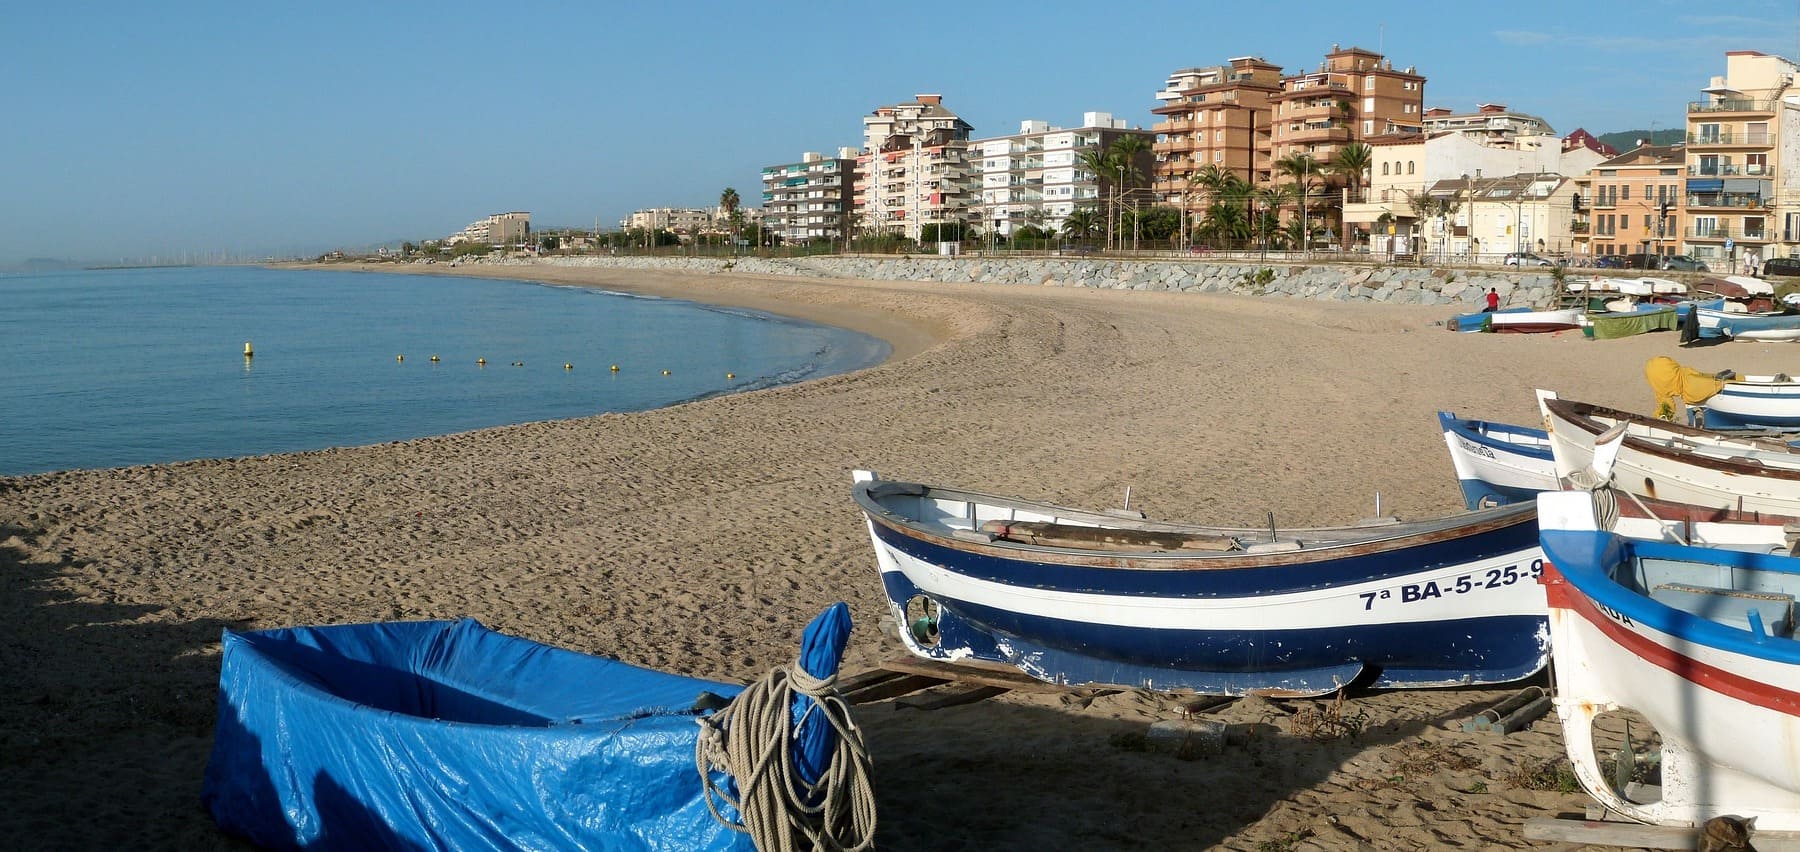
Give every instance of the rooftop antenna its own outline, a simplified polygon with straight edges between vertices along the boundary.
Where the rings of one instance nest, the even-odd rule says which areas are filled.
[[[1378,53],[1385,53],[1384,42],[1384,36],[1385,24],[1383,23],[1378,24]]]

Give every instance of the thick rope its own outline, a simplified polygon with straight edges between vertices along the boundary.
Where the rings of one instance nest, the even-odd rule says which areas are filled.
[[[808,675],[796,661],[792,666],[774,669],[712,716],[697,719],[702,729],[696,748],[696,765],[707,793],[707,803],[715,819],[733,829],[749,833],[759,851],[776,852],[806,849],[827,852],[873,849],[876,820],[870,757],[850,716],[848,706],[835,689],[835,676],[821,680]],[[796,695],[812,698],[801,722],[818,713],[834,728],[837,744],[826,769],[815,784],[805,784],[797,775],[790,758],[799,724],[791,720],[790,705]],[[741,798],[735,799],[713,779],[714,769],[728,773],[736,781]],[[719,802],[731,806],[741,815],[742,823],[735,823],[720,813]]]
[[[1614,528],[1619,517],[1619,511],[1617,493],[1611,484],[1611,476],[1603,480],[1591,469],[1582,469],[1571,472],[1567,477],[1571,485],[1578,489],[1588,491],[1594,507],[1594,515],[1599,529],[1609,531]]]

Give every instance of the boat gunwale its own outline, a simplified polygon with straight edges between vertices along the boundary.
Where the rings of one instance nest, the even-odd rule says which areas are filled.
[[[1536,504],[1528,501],[1418,521],[1362,526],[1275,529],[1277,539],[1301,539],[1301,549],[1260,552],[1244,550],[1201,553],[1118,551],[1029,544],[1004,540],[972,541],[954,536],[947,527],[908,517],[885,507],[869,493],[871,485],[913,486],[924,490],[908,498],[922,499],[930,496],[997,507],[1052,512],[1074,518],[1092,519],[1117,528],[1215,535],[1269,536],[1268,528],[1213,527],[1122,518],[1045,503],[895,480],[878,480],[856,483],[853,496],[869,521],[912,539],[971,554],[995,555],[996,550],[1008,558],[1081,567],[1150,571],[1234,570],[1302,565],[1400,551],[1535,522]],[[1308,545],[1303,542],[1309,537],[1367,531],[1364,537]]]
[[[1727,447],[1740,447],[1748,451],[1781,452],[1773,448],[1759,448],[1745,443],[1743,439],[1671,421],[1651,420],[1643,416],[1594,404],[1558,398],[1546,398],[1543,403],[1557,419],[1581,429],[1591,437],[1597,437],[1609,427],[1594,420],[1594,415],[1684,435],[1708,439],[1708,443],[1717,445],[1721,438]],[[1768,466],[1748,458],[1719,458],[1661,444],[1627,432],[1624,437],[1625,444],[1637,451],[1676,463],[1685,464],[1721,473],[1759,478],[1800,481],[1800,468],[1792,469]],[[1800,453],[1794,453],[1795,460],[1800,463]]]

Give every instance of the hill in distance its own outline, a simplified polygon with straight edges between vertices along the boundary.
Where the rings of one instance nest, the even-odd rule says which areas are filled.
[[[1675,128],[1674,129],[1640,130],[1626,130],[1594,135],[1601,142],[1611,146],[1622,153],[1636,148],[1640,140],[1655,145],[1664,145],[1685,141],[1685,129]]]

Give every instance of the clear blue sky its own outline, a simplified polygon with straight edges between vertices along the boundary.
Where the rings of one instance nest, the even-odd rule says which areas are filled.
[[[1376,49],[1428,76],[1425,105],[1464,110],[1498,101],[1547,118],[1559,132],[1675,127],[1732,48],[1800,57],[1800,11],[1793,2],[1739,0],[1725,16],[1690,2],[1399,2],[1384,23],[1371,6],[1337,2],[1239,3],[685,3],[175,3],[12,3],[0,25],[0,269],[31,257],[100,260],[215,252],[295,252],[444,236],[494,211],[529,210],[535,226],[610,226],[635,207],[714,205],[726,185],[757,204],[761,166],[797,160],[803,151],[860,145],[861,117],[876,107],[935,91],[983,137],[1015,132],[1021,118],[1073,125],[1085,110],[1106,111],[1148,127],[1155,94],[1171,70],[1255,53],[1292,71],[1315,66],[1334,42]]]

